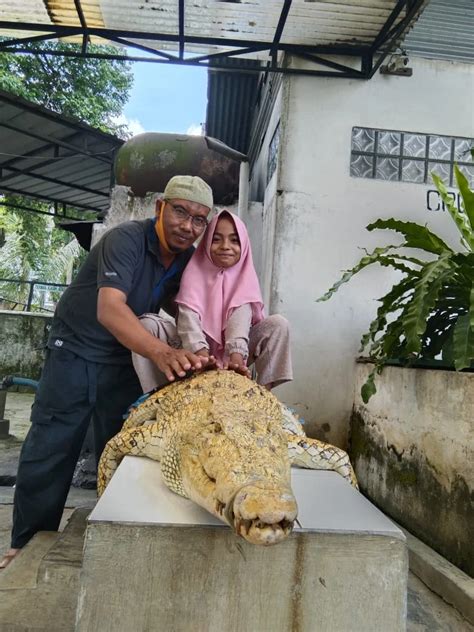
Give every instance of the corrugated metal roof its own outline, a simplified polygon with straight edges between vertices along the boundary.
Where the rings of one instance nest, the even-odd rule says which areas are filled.
[[[474,0],[431,0],[417,24],[411,30],[404,41],[403,48],[410,54],[429,58],[459,60],[469,62],[474,62]]]
[[[13,95],[0,91],[0,126],[1,136],[0,159],[0,193],[19,194],[75,207],[81,210],[101,211],[108,208],[110,187],[115,151],[123,144],[122,140],[65,116],[60,115]]]
[[[229,51],[238,46],[253,48],[241,54],[244,58],[269,59],[268,48],[280,45],[280,50],[287,46],[312,47],[347,47],[351,50],[362,47],[366,50],[379,42],[379,36],[388,21],[392,30],[408,15],[414,19],[410,11],[419,9],[428,0],[417,0],[403,3],[396,0],[249,0],[133,0],[39,0],[2,0],[0,11],[0,35],[18,38],[28,36],[34,31],[39,35],[47,32],[47,26],[54,26],[59,36],[65,27],[82,28],[81,33],[96,36],[101,34],[96,28],[115,32],[115,39],[126,36],[129,41],[145,45],[155,50],[179,50],[183,62],[183,51],[204,54]],[[143,38],[137,39],[137,34],[143,34]],[[68,36],[80,34],[76,31]]]
[[[258,74],[218,71],[210,69],[208,79],[208,101],[206,117],[206,133],[210,136],[218,139],[240,152],[247,154],[251,126],[260,78]],[[235,61],[231,59],[225,61],[225,65],[231,68]],[[250,60],[245,61],[249,68],[254,67],[256,62]]]
[[[50,0],[45,2],[49,14],[53,23],[67,25],[81,25],[81,17],[77,10],[74,0]],[[99,0],[81,0],[80,5],[81,11],[86,24],[91,27],[105,27],[103,19]]]
[[[372,43],[396,4],[397,0],[360,0],[356,2],[341,0],[334,2],[311,0],[294,0],[282,36],[282,43],[314,45],[320,43]],[[238,36],[249,41],[272,41],[279,19],[283,4],[281,0],[243,0],[239,3],[222,0],[193,0],[185,3],[184,22],[185,33],[189,36],[202,36],[205,29],[207,36],[234,39]],[[85,16],[90,15],[87,26],[96,26],[89,19],[102,23],[106,28],[133,31],[170,34],[176,33],[179,22],[179,3],[175,0],[97,0],[93,3],[82,0],[81,4]],[[78,16],[73,0],[20,0],[4,0],[0,9],[0,19],[24,22],[36,21],[46,24],[61,24],[75,27],[78,23]],[[160,42],[162,46],[170,46],[165,42]]]

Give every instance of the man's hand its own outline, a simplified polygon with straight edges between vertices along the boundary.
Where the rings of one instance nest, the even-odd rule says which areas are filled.
[[[232,370],[250,379],[251,374],[249,369],[246,364],[243,357],[240,353],[233,353],[229,355],[229,360],[224,366],[225,369]]]
[[[175,374],[179,377],[185,377],[187,372],[200,370],[208,366],[211,358],[196,354],[189,351],[181,349],[176,349],[168,346],[149,355],[150,358],[170,382],[175,380]]]

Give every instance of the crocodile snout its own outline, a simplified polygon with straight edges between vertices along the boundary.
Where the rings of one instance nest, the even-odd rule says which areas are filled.
[[[265,545],[277,544],[286,538],[291,533],[297,514],[297,504],[291,489],[279,489],[256,484],[245,486],[235,496],[232,509],[233,517],[233,523],[236,533],[252,544]]]

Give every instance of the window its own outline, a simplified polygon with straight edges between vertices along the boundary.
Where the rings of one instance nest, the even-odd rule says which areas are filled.
[[[420,183],[431,183],[430,172],[436,172],[446,184],[453,185],[454,171],[453,167],[456,162],[468,179],[470,185],[474,187],[474,165],[471,159],[470,150],[474,145],[474,139],[437,135],[433,134],[427,135],[414,132],[405,132],[366,128],[354,127],[352,133],[350,174],[354,177]]]
[[[278,123],[275,130],[270,142],[268,154],[267,171],[267,185],[270,180],[276,168],[277,163],[279,146],[280,140],[280,123]]]

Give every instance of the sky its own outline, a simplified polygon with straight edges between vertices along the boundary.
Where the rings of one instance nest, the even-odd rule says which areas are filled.
[[[201,125],[205,122],[207,99],[207,69],[188,66],[181,66],[169,64],[140,62],[133,63],[134,82],[129,100],[124,109],[123,118],[119,122],[128,124],[129,129],[134,135],[143,132],[167,132],[189,134],[201,134]]]

